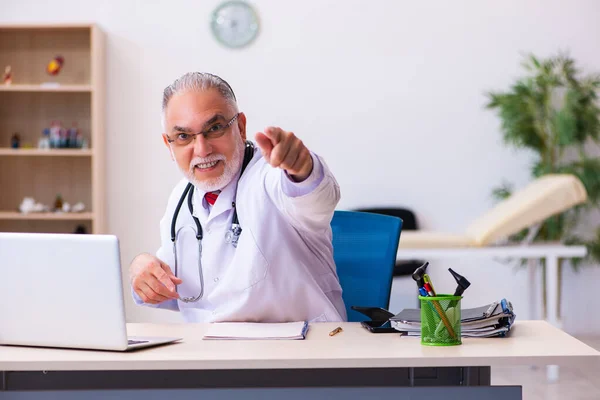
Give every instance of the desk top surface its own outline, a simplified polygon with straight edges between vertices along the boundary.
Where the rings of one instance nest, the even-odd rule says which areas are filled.
[[[398,334],[372,334],[356,323],[323,323],[311,324],[306,340],[202,340],[207,324],[128,324],[128,334],[138,336],[174,336],[183,338],[182,342],[129,352],[96,351],[5,346],[0,346],[0,371],[51,370],[155,370],[178,369],[286,369],[309,368],[373,368],[455,366],[544,365],[552,364],[600,366],[600,353],[564,332],[543,321],[516,321],[508,338],[463,338],[463,345],[448,347],[436,347],[422,346],[418,337],[402,337]],[[334,336],[329,336],[329,332],[337,326],[342,326],[344,331]]]

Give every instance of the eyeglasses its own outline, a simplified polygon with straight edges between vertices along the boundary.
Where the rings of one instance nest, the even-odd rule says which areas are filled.
[[[206,131],[202,131],[198,133],[193,133],[179,132],[176,137],[172,140],[167,134],[167,141],[179,147],[187,146],[189,144],[194,140],[197,135],[202,135],[207,140],[212,140],[217,139],[221,137],[225,134],[227,130],[239,116],[241,113],[237,113],[231,120],[225,124],[219,123],[218,122],[213,125],[208,129]]]

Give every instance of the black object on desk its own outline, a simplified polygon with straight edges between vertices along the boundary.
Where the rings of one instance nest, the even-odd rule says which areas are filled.
[[[454,293],[454,296],[462,296],[463,292],[470,286],[470,282],[463,276],[459,274],[452,270],[452,268],[449,268],[449,271],[452,275],[456,281],[458,286],[457,287]],[[450,305],[450,307],[454,307],[457,303],[454,300]]]
[[[361,313],[368,317],[372,320],[377,321],[386,321],[395,315],[389,311],[379,307],[369,307],[351,306],[351,310],[352,309]]]
[[[423,287],[425,282],[424,281],[424,276],[426,273],[426,269],[429,264],[430,263],[426,262],[424,264],[419,267],[414,271],[412,275],[412,279],[415,280],[419,289]]]
[[[401,332],[392,327],[391,323],[388,319],[387,321],[362,321],[361,326],[373,333],[399,333]]]
[[[459,274],[452,270],[452,268],[449,268],[450,273],[452,274],[458,285],[455,291],[454,296],[461,296],[466,289],[470,286],[470,282],[463,276]]]
[[[373,333],[399,333],[399,331],[392,327],[389,319],[394,316],[394,314],[380,307],[367,307],[351,306],[352,309],[365,315],[372,320],[366,321],[361,321],[361,326]]]

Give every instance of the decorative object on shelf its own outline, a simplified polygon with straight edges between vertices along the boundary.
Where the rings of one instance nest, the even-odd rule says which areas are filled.
[[[80,202],[79,202],[75,204],[74,204],[72,208],[71,207],[71,212],[76,213],[84,211],[85,207],[84,203]]]
[[[24,214],[35,212],[49,212],[49,207],[41,203],[36,203],[33,197],[25,197],[21,203],[19,207],[20,212]]]
[[[61,121],[52,121],[50,128],[46,128],[42,131],[42,135],[38,142],[38,148],[42,149],[49,148],[87,148],[87,143],[77,126],[76,122],[72,122],[72,127],[67,130],[63,126]]]
[[[20,147],[20,136],[18,132],[17,132],[11,137],[10,146],[11,148],[16,149]]]
[[[10,65],[6,65],[2,80],[5,85],[10,85],[12,82],[12,69]]]
[[[234,0],[236,1],[226,1],[217,7],[212,14],[211,21],[211,27],[214,37],[222,44],[230,48],[241,48],[251,43],[257,37],[259,30],[259,22],[257,14],[251,5],[244,1]]]
[[[60,134],[62,127],[61,123],[56,121],[52,121],[50,129],[50,135],[49,140],[50,148],[58,148],[60,144]]]
[[[50,147],[50,129],[48,128],[44,128],[42,135],[38,142],[38,148],[41,149],[49,149]]]
[[[67,131],[66,146],[68,148],[77,148],[77,140],[78,130],[76,124],[77,123],[73,123],[71,129],[70,127]]]
[[[87,230],[85,226],[83,225],[77,225],[75,231],[72,233],[79,234],[87,234]]]
[[[54,211],[62,211],[63,205],[63,200],[61,195],[59,194],[57,194],[54,204]]]
[[[77,122],[73,122],[71,128],[67,132],[67,148],[83,148],[87,148],[87,143],[83,137],[83,136],[78,128]]]
[[[77,203],[72,206],[67,202],[64,202],[61,195],[59,193],[55,200],[54,206],[52,209],[48,206],[41,203],[36,202],[33,197],[25,197],[22,201],[19,207],[19,211],[25,214],[29,213],[42,212],[73,213],[79,213],[84,211],[85,207],[84,203],[80,202]]]
[[[47,65],[46,69],[47,73],[53,76],[54,76],[58,75],[64,63],[64,59],[62,56],[58,55],[52,59]]]

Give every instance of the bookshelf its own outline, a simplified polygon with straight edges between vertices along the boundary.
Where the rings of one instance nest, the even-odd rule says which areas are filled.
[[[5,66],[11,65],[12,83],[8,86],[0,79],[0,231],[73,233],[78,225],[83,225],[88,233],[106,233],[105,202],[104,103],[104,35],[95,24],[0,25],[0,78],[4,75]],[[37,148],[44,128],[50,128],[52,121],[60,121],[66,130],[75,125],[87,143],[86,148]],[[82,212],[41,212],[21,213],[18,208],[25,197],[33,197],[35,201],[52,208],[58,194],[72,206],[80,201],[86,205]],[[58,75],[51,75],[46,72],[47,63],[58,55],[64,57],[64,63]],[[16,132],[20,137],[20,148],[11,148],[11,139]]]

